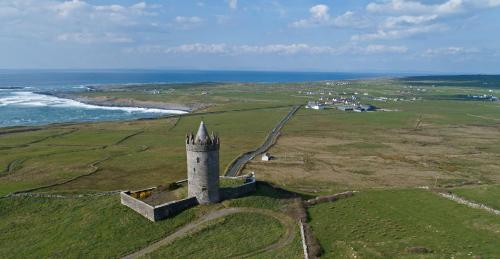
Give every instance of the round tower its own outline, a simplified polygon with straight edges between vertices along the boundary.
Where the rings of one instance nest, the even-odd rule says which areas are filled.
[[[186,137],[187,168],[188,176],[188,197],[196,197],[200,204],[206,204],[219,202],[220,198],[219,193],[219,138],[213,134],[209,136],[207,129],[203,121],[201,121],[197,134],[194,137],[192,133]]]

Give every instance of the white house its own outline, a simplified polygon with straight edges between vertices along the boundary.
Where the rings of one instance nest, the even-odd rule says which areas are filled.
[[[265,153],[263,154],[261,159],[263,160],[261,161],[270,161],[271,159],[271,157],[269,153]]]

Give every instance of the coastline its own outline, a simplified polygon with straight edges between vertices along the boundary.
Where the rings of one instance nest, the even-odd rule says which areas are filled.
[[[72,100],[80,103],[90,105],[104,107],[129,108],[157,109],[164,110],[180,111],[181,112],[190,113],[194,111],[208,107],[207,105],[187,105],[175,103],[156,102],[150,101],[140,101],[132,99],[122,98],[96,97],[95,98],[80,96],[73,93],[61,92],[35,92],[39,94],[56,97],[59,98]]]
[[[77,92],[58,92],[54,91],[50,92],[34,91],[16,91],[19,96],[5,96],[3,99],[4,103],[0,107],[6,109],[7,115],[11,111],[15,113],[17,109],[15,105],[19,105],[24,109],[33,109],[34,116],[41,116],[38,107],[73,108],[91,111],[94,117],[76,119],[72,118],[67,120],[63,119],[47,119],[41,117],[43,121],[32,123],[33,119],[27,118],[28,123],[9,123],[9,119],[15,120],[15,117],[11,118],[7,116],[5,123],[0,124],[1,133],[10,133],[10,129],[16,132],[21,131],[29,131],[54,125],[82,124],[95,122],[118,121],[125,121],[162,118],[189,114],[194,111],[206,107],[202,105],[195,105],[191,106],[174,103],[150,102],[125,99],[99,98],[88,98],[79,96]],[[100,119],[101,115],[95,115],[98,110],[105,111],[122,111],[134,114],[129,119],[126,115],[121,118],[104,117]],[[150,115],[144,116],[137,115],[142,113]],[[26,88],[18,89],[14,90],[21,90]],[[76,116],[79,115],[77,111]]]

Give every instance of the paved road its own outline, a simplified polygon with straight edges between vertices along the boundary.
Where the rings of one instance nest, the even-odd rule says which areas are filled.
[[[176,239],[194,231],[203,224],[221,217],[237,213],[257,213],[272,217],[278,220],[284,226],[284,233],[277,242],[265,247],[256,250],[249,253],[234,255],[240,258],[247,257],[268,251],[278,249],[289,245],[295,237],[295,225],[293,220],[284,214],[265,209],[249,208],[238,208],[227,208],[211,212],[195,222],[190,223],[182,227],[175,232],[168,236],[140,250],[126,256],[122,259],[130,259],[143,257],[148,254],[153,252],[163,246],[167,245]]]
[[[247,162],[251,160],[256,156],[265,152],[274,144],[278,137],[282,128],[296,112],[301,106],[293,106],[289,112],[270,133],[264,143],[257,149],[243,154],[235,160],[233,162],[228,168],[224,176],[237,176],[240,171]]]

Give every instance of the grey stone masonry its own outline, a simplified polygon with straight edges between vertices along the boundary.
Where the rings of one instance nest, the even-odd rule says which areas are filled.
[[[136,191],[125,191],[120,193],[121,199],[121,203],[137,212],[152,221],[158,221],[175,215],[187,209],[195,206],[199,204],[196,197],[190,197],[185,199],[173,201],[156,206],[152,206],[131,195],[134,194],[153,191],[155,187]],[[256,191],[256,180],[254,174],[248,176],[232,177],[224,177],[227,178],[245,178],[245,183],[239,186],[223,188],[220,191],[220,196],[221,200],[238,198]]]
[[[130,191],[120,192],[121,203],[137,212],[153,222],[161,220],[175,215],[187,209],[199,205],[195,197],[191,197],[186,199],[173,201],[163,204],[156,206],[152,206],[144,202],[139,199],[132,197]],[[150,191],[156,188],[150,188],[148,189],[139,191],[137,192],[146,191]]]
[[[210,137],[203,121],[201,121],[196,137],[191,134],[186,137],[187,170],[188,176],[188,197],[196,197],[200,204],[205,204],[216,203],[220,201],[219,186],[219,149],[220,145],[219,138],[213,134]]]
[[[256,180],[255,178],[252,174],[250,177],[246,176],[243,177],[246,179],[246,183],[243,184],[239,186],[231,187],[221,188],[220,192],[221,200],[233,199],[241,197],[247,195],[256,191]]]

